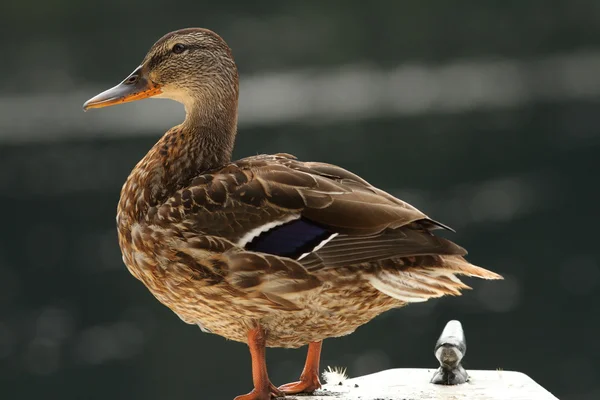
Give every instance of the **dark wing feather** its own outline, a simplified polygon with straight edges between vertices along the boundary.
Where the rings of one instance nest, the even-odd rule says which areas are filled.
[[[417,209],[379,189],[375,188],[359,177],[339,167],[321,163],[304,163],[288,158],[269,158],[269,156],[245,158],[235,163],[242,168],[253,172],[253,180],[260,183],[265,201],[263,205],[277,208],[282,207],[300,211],[302,216],[330,230],[341,234],[366,235],[379,233],[388,228],[396,228],[427,217]],[[246,188],[237,189],[243,192]]]
[[[332,236],[331,232],[305,219],[297,219],[271,229],[260,234],[245,246],[248,250],[297,259],[304,254],[312,252],[319,245]]]
[[[427,231],[413,229],[409,227],[403,227],[393,230],[387,230],[379,234],[367,236],[355,236],[341,235],[334,238],[322,248],[314,253],[319,257],[300,261],[308,270],[313,271],[322,268],[333,268],[401,257],[411,257],[425,255],[465,255],[466,251],[461,247],[450,241],[433,235]]]

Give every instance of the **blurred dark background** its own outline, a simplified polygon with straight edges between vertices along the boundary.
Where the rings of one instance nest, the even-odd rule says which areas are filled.
[[[184,110],[175,103],[153,100],[83,114],[81,106],[86,99],[124,79],[139,63],[150,45],[166,32],[187,26],[207,26],[222,35],[233,49],[241,74],[240,126],[235,157],[272,152],[288,152],[304,159],[340,164],[458,230],[453,238],[470,250],[470,261],[504,274],[505,282],[469,282],[476,289],[459,298],[446,298],[386,313],[350,336],[325,342],[322,366],[346,366],[351,377],[395,367],[436,367],[432,347],[447,320],[462,320],[469,343],[466,368],[517,370],[529,375],[561,399],[600,399],[600,270],[597,238],[600,160],[600,2],[592,0],[483,2],[413,1],[106,1],[92,3],[69,0],[10,0],[0,5],[0,207],[2,214],[0,253],[0,399],[230,399],[251,389],[250,361],[246,347],[185,325],[128,273],[120,258],[114,223],[120,187],[135,164],[166,129],[182,120]],[[267,352],[272,380],[278,385],[296,379],[301,370],[306,350],[272,350]]]

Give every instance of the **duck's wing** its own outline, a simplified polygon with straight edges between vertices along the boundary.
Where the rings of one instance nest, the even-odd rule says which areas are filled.
[[[158,209],[154,216],[157,222],[178,223],[193,248],[197,237],[203,237],[203,249],[221,254],[221,264],[227,267],[219,273],[235,286],[247,290],[258,290],[278,296],[309,289],[320,284],[320,270],[358,265],[397,265],[399,270],[408,264],[401,260],[407,257],[456,256],[459,261],[465,253],[464,249],[445,239],[433,235],[432,230],[446,227],[434,221],[412,206],[374,187],[361,178],[339,167],[322,163],[300,162],[288,155],[250,157],[194,179],[188,187],[182,189]],[[465,262],[466,274],[485,277],[485,270]],[[373,271],[374,287],[380,280]],[[381,291],[393,292],[380,285]]]

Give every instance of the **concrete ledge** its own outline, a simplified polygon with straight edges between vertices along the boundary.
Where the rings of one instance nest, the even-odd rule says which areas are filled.
[[[470,381],[460,385],[450,386],[431,384],[430,380],[436,369],[392,369],[377,373],[343,381],[340,385],[336,383],[329,383],[311,396],[286,396],[287,400],[293,399],[302,400],[432,400],[555,400],[558,399],[526,375],[520,372],[506,371],[491,371],[469,370]]]

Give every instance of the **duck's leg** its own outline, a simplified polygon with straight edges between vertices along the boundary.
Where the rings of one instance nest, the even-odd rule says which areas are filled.
[[[245,395],[238,396],[233,400],[269,400],[285,395],[270,382],[267,371],[266,362],[266,351],[265,346],[266,342],[265,333],[262,328],[258,327],[248,332],[248,344],[250,351],[252,362],[252,372],[254,388],[251,392]]]
[[[319,378],[319,369],[320,357],[322,345],[322,341],[317,342],[313,342],[309,344],[306,362],[302,373],[300,377],[300,381],[286,384],[278,388],[286,394],[311,393],[320,388],[321,384]]]

